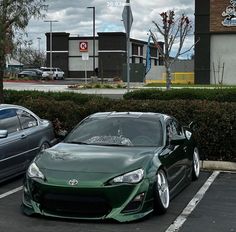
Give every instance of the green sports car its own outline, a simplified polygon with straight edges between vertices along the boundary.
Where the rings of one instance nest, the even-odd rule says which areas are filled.
[[[24,186],[23,201],[22,205],[23,211],[26,215],[38,214],[47,216],[76,219],[113,219],[122,222],[140,219],[154,211],[160,214],[165,213],[169,206],[170,200],[192,180],[196,180],[199,176],[200,169],[199,160],[199,152],[189,127],[182,127],[176,119],[167,115],[156,113],[128,112],[106,112],[91,115],[78,124],[66,137],[62,142],[41,152],[33,161],[27,171]]]

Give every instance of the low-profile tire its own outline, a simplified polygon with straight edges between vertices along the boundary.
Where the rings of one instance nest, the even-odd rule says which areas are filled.
[[[156,183],[154,191],[154,209],[157,214],[165,214],[169,206],[170,199],[168,182],[165,172],[161,169],[157,171],[156,178]]]
[[[198,179],[200,174],[200,160],[199,151],[197,147],[195,147],[193,153],[192,169],[192,180],[194,181]]]
[[[46,149],[50,147],[49,143],[45,141],[45,142],[42,143],[39,150],[40,152],[45,150]]]

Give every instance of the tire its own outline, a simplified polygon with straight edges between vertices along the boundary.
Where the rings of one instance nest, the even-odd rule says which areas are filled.
[[[169,206],[170,199],[168,182],[165,172],[161,169],[159,170],[158,171],[156,177],[156,183],[154,191],[154,209],[157,214],[165,214]]]
[[[198,179],[200,174],[200,160],[199,151],[197,147],[195,147],[193,153],[192,168],[192,180],[194,181]]]
[[[42,143],[40,147],[39,152],[44,151],[46,149],[50,147],[49,143],[45,141],[45,142]]]

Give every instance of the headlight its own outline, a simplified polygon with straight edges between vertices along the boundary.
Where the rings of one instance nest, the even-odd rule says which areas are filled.
[[[121,176],[115,177],[112,181],[112,183],[129,183],[134,184],[140,182],[143,178],[144,174],[144,170],[143,169],[140,169],[133,171],[125,174]]]
[[[30,178],[34,178],[45,179],[44,175],[42,173],[34,162],[29,166],[29,167],[27,171],[27,173]]]

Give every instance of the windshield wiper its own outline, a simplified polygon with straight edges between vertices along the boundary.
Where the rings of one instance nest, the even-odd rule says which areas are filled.
[[[111,144],[107,143],[109,144],[97,143],[93,143],[89,145],[91,145],[105,146],[115,146],[119,147],[121,146],[124,147],[129,146],[131,145],[123,144]]]
[[[88,143],[79,141],[65,141],[65,143],[78,144],[88,145]]]

